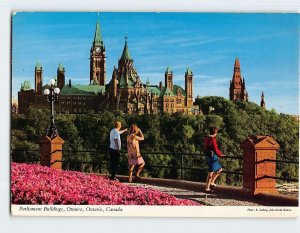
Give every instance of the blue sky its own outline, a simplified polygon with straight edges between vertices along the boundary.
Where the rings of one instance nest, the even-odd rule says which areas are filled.
[[[194,71],[194,96],[221,96],[229,99],[229,83],[232,78],[234,61],[237,56],[240,60],[242,74],[245,78],[250,101],[260,104],[261,91],[264,91],[267,109],[273,108],[278,112],[293,114],[299,113],[299,16],[295,14],[269,14],[191,13],[113,13],[61,12],[19,12],[13,16],[12,45],[12,96],[17,97],[17,93],[23,81],[29,80],[34,89],[34,68],[37,61],[43,65],[43,79],[45,83],[56,75],[56,71],[60,62],[64,65],[66,72],[66,82],[72,78],[72,83],[89,84],[89,51],[93,40],[96,22],[100,20],[102,36],[106,48],[107,58],[107,83],[111,78],[112,70],[117,64],[124,46],[124,35],[128,36],[129,51],[134,60],[135,66],[143,82],[149,78],[151,84],[157,84],[164,79],[164,73],[168,65],[172,68],[174,76],[174,82],[184,87],[184,73],[188,66]]]

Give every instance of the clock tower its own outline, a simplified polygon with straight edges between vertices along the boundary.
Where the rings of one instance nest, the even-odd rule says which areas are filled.
[[[106,55],[105,48],[101,35],[99,22],[97,22],[96,27],[96,29],[92,46],[90,50],[90,83],[93,84],[97,84],[103,86],[106,84]]]

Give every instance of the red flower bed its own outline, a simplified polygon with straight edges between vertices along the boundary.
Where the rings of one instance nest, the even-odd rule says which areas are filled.
[[[171,195],[150,189],[129,186],[121,183],[109,180],[108,178],[95,175],[86,174],[79,172],[58,170],[38,165],[31,165],[16,163],[12,163],[11,186],[12,204],[52,204],[73,205],[77,204],[94,205],[199,205],[198,203],[188,200],[178,199]]]

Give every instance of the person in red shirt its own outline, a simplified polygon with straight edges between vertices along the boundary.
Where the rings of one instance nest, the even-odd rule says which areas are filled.
[[[216,141],[216,137],[218,130],[216,127],[212,127],[211,129],[210,127],[210,135],[206,136],[204,140],[204,147],[206,156],[206,160],[208,167],[208,174],[206,182],[206,186],[205,191],[208,192],[212,192],[211,187],[215,187],[216,186],[215,182],[218,176],[221,174],[222,170],[222,165],[218,162],[218,157],[223,157],[224,155],[219,149]]]

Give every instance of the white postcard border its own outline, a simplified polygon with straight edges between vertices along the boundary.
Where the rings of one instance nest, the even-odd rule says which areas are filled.
[[[120,217],[196,217],[204,217],[208,218],[215,217],[232,217],[236,218],[245,217],[252,218],[250,217],[269,218],[293,218],[298,217],[298,207],[286,207],[280,206],[276,207],[264,206],[218,206],[136,206],[114,205],[17,205],[11,204],[11,211],[13,216],[75,216]]]

